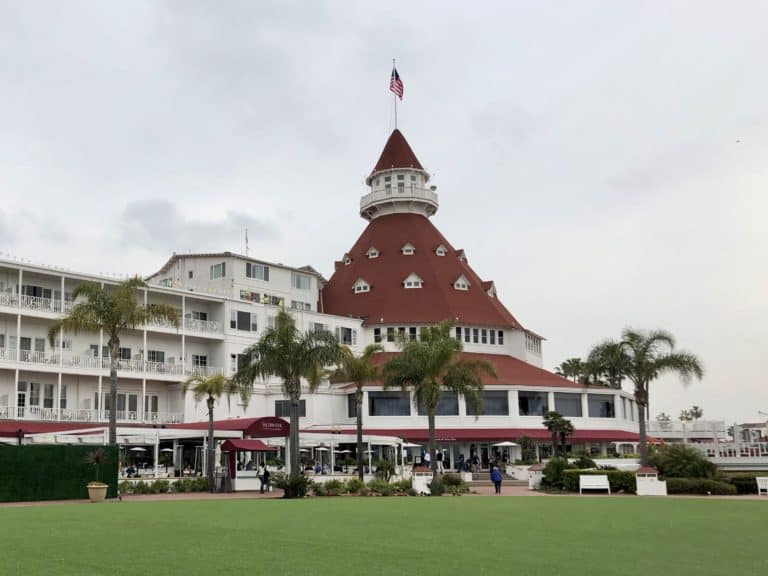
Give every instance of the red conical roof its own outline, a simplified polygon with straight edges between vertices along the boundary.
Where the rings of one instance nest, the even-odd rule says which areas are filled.
[[[412,168],[424,170],[402,133],[396,128],[390,136],[372,172],[373,173],[394,168]]]
[[[468,264],[459,259],[457,252],[430,221],[423,215],[408,213],[395,213],[373,219],[348,253],[351,262],[347,265],[338,262],[334,273],[322,291],[322,312],[344,316],[364,317],[366,325],[377,324],[383,319],[383,324],[434,324],[447,319],[458,320],[460,325],[523,328],[499,300],[488,295],[480,278]],[[423,287],[414,289],[405,289],[402,282],[413,272],[423,281]],[[353,286],[358,279],[362,279],[371,287],[369,292],[353,293]],[[454,284],[463,275],[469,283],[469,290],[455,289]],[[401,248],[408,243],[416,249],[413,255],[402,255]],[[368,258],[366,254],[372,246],[380,253],[377,258]],[[441,244],[447,249],[444,256],[437,255],[435,250]]]

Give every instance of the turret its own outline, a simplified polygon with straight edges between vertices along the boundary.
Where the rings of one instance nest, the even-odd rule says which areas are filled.
[[[421,165],[402,133],[396,128],[390,136],[373,170],[365,181],[370,190],[361,200],[360,213],[363,218],[370,220],[386,214],[401,213],[419,214],[428,217],[436,213],[439,205],[435,186],[428,186],[430,175]]]

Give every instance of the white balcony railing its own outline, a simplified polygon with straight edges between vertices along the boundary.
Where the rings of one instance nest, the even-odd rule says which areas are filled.
[[[189,332],[195,332],[215,334],[223,334],[223,326],[221,322],[192,319],[193,318],[185,318],[184,323],[185,330]]]
[[[9,406],[0,406],[0,420],[30,420],[63,421],[90,423],[105,423],[109,421],[109,410],[78,409],[66,409],[47,408],[36,406],[17,407]],[[149,412],[142,414],[136,411],[118,411],[116,415],[118,422],[137,422],[166,424],[183,422],[183,414],[170,412]]]
[[[655,434],[659,435],[668,434],[682,435],[684,433],[707,433],[711,434],[713,432],[724,433],[726,429],[725,421],[705,420],[699,420],[687,422],[677,421],[664,421],[652,420],[648,422],[647,430],[649,434]]]
[[[39,365],[90,370],[108,371],[110,363],[109,358],[105,357],[100,358],[88,355],[79,355],[65,352],[62,358],[59,352],[42,352],[4,348],[0,348],[0,362],[15,362]],[[118,373],[136,373],[182,377],[193,375],[200,375],[207,376],[224,373],[224,368],[214,367],[185,366],[180,363],[176,364],[146,361],[141,359],[134,359],[130,360],[118,360]]]
[[[423,200],[437,207],[438,201],[437,193],[429,189],[407,186],[405,186],[401,189],[397,187],[390,189],[379,189],[363,196],[360,202],[361,210],[375,203],[385,201],[412,200]]]
[[[0,306],[11,307],[17,307],[18,299],[16,293],[1,292],[0,295]]]

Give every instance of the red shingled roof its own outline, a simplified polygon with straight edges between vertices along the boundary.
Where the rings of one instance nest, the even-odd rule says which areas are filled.
[[[456,251],[427,217],[417,214],[397,213],[374,218],[348,252],[351,264],[337,263],[335,271],[322,291],[322,308],[325,313],[365,318],[366,325],[383,324],[432,324],[448,319],[457,320],[461,325],[490,326],[523,329],[520,324],[497,298],[490,297],[483,288],[483,282],[470,266],[458,259]],[[402,281],[413,272],[423,280],[423,288],[404,289]],[[371,286],[370,292],[353,293],[353,285],[361,277]],[[453,284],[463,274],[471,284],[468,291],[454,289]],[[402,255],[401,249],[407,242],[415,246],[415,255]],[[380,253],[377,258],[369,259],[365,253],[374,245]],[[441,244],[447,248],[446,256],[438,256],[433,248]]]
[[[470,360],[484,360],[492,364],[496,373],[496,379],[486,375],[482,375],[483,385],[505,385],[585,389],[583,385],[575,383],[560,376],[511,356],[480,353],[460,352],[461,357]],[[372,357],[372,364],[381,365],[399,352],[379,352]],[[370,383],[366,386],[381,386],[381,383]],[[352,387],[355,385],[349,384],[344,387]]]
[[[390,136],[371,174],[380,171],[395,168],[413,168],[423,170],[422,166],[416,157],[413,151],[403,135],[398,129],[395,129]]]

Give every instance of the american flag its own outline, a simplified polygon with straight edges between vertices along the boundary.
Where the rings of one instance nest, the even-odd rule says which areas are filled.
[[[403,82],[401,80],[396,68],[393,67],[390,83],[390,91],[397,95],[401,101],[402,100],[404,92]]]

